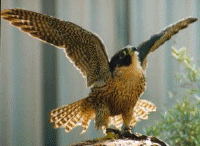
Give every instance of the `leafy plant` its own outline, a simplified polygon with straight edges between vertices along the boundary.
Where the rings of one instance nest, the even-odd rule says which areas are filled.
[[[194,65],[192,65],[192,59],[187,55],[186,54],[186,48],[182,48],[178,50],[176,48],[172,48],[173,52],[172,55],[179,63],[180,61],[180,65],[184,65],[184,69],[183,72],[176,74],[176,77],[180,84],[177,88],[186,88],[187,90],[182,94],[183,98],[183,100],[176,103],[174,107],[170,108],[163,116],[162,114],[162,120],[155,124],[155,126],[147,128],[146,130],[146,134],[156,136],[167,142],[168,144],[173,145],[200,145],[200,97],[199,99],[198,95],[200,92],[200,69],[196,70]],[[174,96],[172,92],[169,92],[169,96],[172,98]]]

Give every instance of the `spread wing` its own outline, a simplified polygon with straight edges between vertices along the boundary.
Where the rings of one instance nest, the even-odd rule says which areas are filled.
[[[89,87],[98,83],[106,80],[110,77],[109,64],[108,58],[106,52],[105,47],[101,39],[96,35],[82,28],[77,25],[70,22],[60,20],[53,17],[38,13],[21,9],[9,9],[1,11],[1,16],[2,18],[11,22],[11,24],[19,28],[23,31],[27,33],[36,38],[60,48],[63,48],[67,56],[81,72],[85,76],[87,77],[87,86]]]
[[[159,33],[152,36],[147,40],[138,46],[137,48],[139,52],[139,57],[142,64],[143,62],[149,53],[154,51],[158,48],[168,40],[174,35],[178,33],[179,31],[180,30],[185,28],[189,26],[188,25],[198,20],[196,19],[198,18],[193,18],[190,17],[183,19],[174,24],[172,24],[170,25],[160,32]]]

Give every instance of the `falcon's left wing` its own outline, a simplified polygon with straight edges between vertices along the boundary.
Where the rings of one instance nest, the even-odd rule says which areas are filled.
[[[142,65],[144,61],[149,53],[154,51],[168,40],[174,35],[178,33],[180,29],[181,30],[185,28],[189,26],[188,25],[198,20],[197,18],[193,18],[189,17],[184,19],[183,19],[174,24],[170,25],[163,30],[159,33],[152,36],[147,40],[138,46],[137,48],[139,52],[139,58],[141,62]]]

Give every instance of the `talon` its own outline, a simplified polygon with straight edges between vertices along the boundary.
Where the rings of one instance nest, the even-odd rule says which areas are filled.
[[[133,140],[138,139],[139,141],[140,138],[135,134],[133,134],[129,132],[126,132],[122,134],[123,136],[123,137],[131,139],[135,139]]]
[[[97,141],[99,141],[111,139],[118,139],[119,138],[119,134],[120,134],[122,133],[118,130],[110,128],[107,128],[103,130],[105,130],[104,134],[105,133],[106,133],[106,137],[105,135],[104,137],[95,139]]]
[[[104,137],[102,138],[106,139],[115,139],[122,138],[122,134],[119,130],[110,128],[107,128],[106,130],[106,134],[108,134]]]
[[[128,133],[127,132],[131,134],[132,134],[131,127],[126,127],[124,128],[124,132]]]
[[[126,127],[125,126],[124,131],[122,135],[124,135],[122,136],[126,138],[137,139],[139,138],[137,135],[132,133],[131,128],[132,127]]]

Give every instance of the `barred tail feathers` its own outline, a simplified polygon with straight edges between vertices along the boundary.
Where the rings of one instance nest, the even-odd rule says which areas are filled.
[[[94,119],[94,111],[89,105],[91,104],[87,104],[87,98],[90,98],[88,97],[83,99],[68,105],[63,106],[53,110],[50,113],[50,122],[53,123],[54,123],[54,128],[57,128],[64,127],[66,132],[68,132],[72,130],[73,128],[77,126],[82,125],[82,133],[84,133],[88,127],[90,122],[93,117]]]
[[[121,128],[123,124],[123,120],[121,114],[113,117],[112,116],[110,121],[112,122],[110,124],[114,125],[117,129],[121,129]]]
[[[136,105],[133,110],[134,110],[134,114],[133,118],[131,122],[131,126],[133,126],[134,127],[136,123],[140,121],[141,119],[145,120],[148,119],[148,115],[151,111],[152,112],[156,111],[156,107],[157,108],[154,104],[149,101],[145,100],[138,100],[138,103],[137,101]]]
[[[148,119],[148,114],[151,112],[156,111],[156,106],[152,103],[146,100],[138,100],[138,101],[135,106],[133,110],[134,110],[133,112],[134,114],[131,122],[131,126],[134,127],[138,121],[139,122],[142,118],[143,120]],[[122,115],[121,114],[113,117],[111,117],[111,123],[109,123],[113,125],[117,128],[120,129],[123,123]]]

